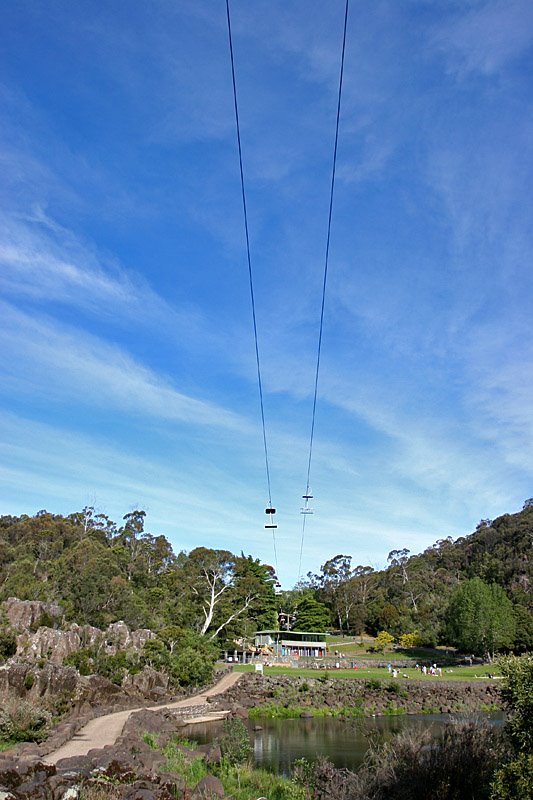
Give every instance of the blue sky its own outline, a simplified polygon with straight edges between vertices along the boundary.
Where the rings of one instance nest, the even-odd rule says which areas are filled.
[[[0,373],[0,507],[1,513],[70,512],[91,504],[116,520],[136,506],[147,510],[147,529],[167,535],[177,551],[203,545],[250,553],[273,564],[273,538],[264,531],[266,492],[224,0],[83,2],[10,0],[3,4],[0,94]],[[532,327],[533,6],[526,0],[390,1],[366,3],[351,0],[323,343],[311,480],[315,512],[306,525],[301,572],[314,571],[336,553],[352,554],[355,564],[384,565],[388,551],[403,546],[417,553],[438,539],[472,532],[479,519],[517,510],[533,494]],[[300,497],[305,487],[344,2],[340,0],[231,0],[232,17],[273,498],[278,511],[276,545],[279,577],[286,588],[298,579],[301,534]]]

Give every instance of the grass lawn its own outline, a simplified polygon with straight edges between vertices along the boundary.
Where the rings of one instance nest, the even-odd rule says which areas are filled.
[[[433,662],[437,656],[437,652],[441,656],[447,652],[441,648],[437,651],[435,649],[419,647],[406,649],[398,648],[388,654],[367,652],[367,648],[372,646],[374,641],[371,637],[365,636],[362,641],[360,637],[336,636],[327,636],[327,650],[328,656],[333,657],[336,650],[339,652],[340,656],[376,660],[386,660],[387,658],[410,658],[422,661],[428,661]],[[454,652],[452,647],[450,652]]]
[[[300,677],[323,678],[327,675],[328,679],[342,678],[357,679],[379,679],[391,681],[392,677],[386,668],[333,669],[328,670],[300,668],[294,668],[283,666],[276,666],[272,667],[264,667],[264,674],[268,676],[291,675]],[[446,680],[490,680],[488,674],[497,675],[496,671],[488,665],[483,666],[475,665],[473,666],[462,666],[443,669],[443,677],[436,677],[428,675],[424,676],[420,671],[410,668],[400,670],[397,680],[401,682],[411,680],[435,682]],[[254,665],[234,665],[233,670],[239,672],[252,672],[256,669]],[[409,678],[402,678],[406,674]]]

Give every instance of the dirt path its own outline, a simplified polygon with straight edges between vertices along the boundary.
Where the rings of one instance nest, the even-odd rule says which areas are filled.
[[[142,710],[147,706],[141,706],[137,708],[116,712],[93,719],[77,732],[71,740],[57,750],[47,755],[43,759],[44,763],[55,765],[59,760],[68,757],[85,755],[92,749],[114,744],[121,733],[126,721],[132,713]],[[221,694],[236,683],[243,673],[229,673],[211,688],[202,693],[188,698],[152,708],[153,710],[166,709],[185,708],[189,706],[195,706],[207,702],[207,698]]]

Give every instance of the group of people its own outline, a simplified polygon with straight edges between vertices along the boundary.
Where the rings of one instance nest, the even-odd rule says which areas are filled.
[[[415,669],[420,670],[424,676],[428,674],[434,676],[442,677],[442,669],[435,664],[432,664],[429,668],[425,665],[419,665],[418,662],[415,666]],[[392,667],[391,663],[388,663],[387,669],[392,678],[394,679],[398,677],[399,672],[396,668]],[[403,674],[402,677],[407,678],[408,676],[407,674]]]
[[[421,666],[417,664],[415,665],[415,669],[419,669],[424,675],[430,674],[429,675],[442,677],[442,668],[437,667],[436,663],[428,667],[424,665]]]

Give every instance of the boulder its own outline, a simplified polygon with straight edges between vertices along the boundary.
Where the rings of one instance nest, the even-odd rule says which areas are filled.
[[[169,683],[169,676],[159,672],[146,665],[142,671],[134,675],[127,675],[122,683],[122,687],[126,690],[131,689],[149,699],[156,701],[164,698],[168,689]]]

